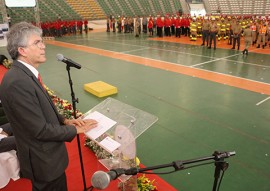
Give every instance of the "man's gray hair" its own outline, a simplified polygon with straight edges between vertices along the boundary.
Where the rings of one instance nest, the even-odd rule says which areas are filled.
[[[21,47],[25,47],[29,45],[27,44],[30,36],[34,34],[39,35],[37,36],[42,36],[42,30],[39,28],[35,26],[30,23],[24,22],[19,22],[21,23],[14,24],[11,28],[9,32],[7,34],[7,50],[9,53],[12,59],[15,60],[17,59],[19,55],[18,48]]]

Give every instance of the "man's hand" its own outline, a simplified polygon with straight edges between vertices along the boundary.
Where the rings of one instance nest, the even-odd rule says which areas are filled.
[[[96,127],[98,123],[96,120],[88,119],[85,120],[81,119],[74,119],[68,120],[70,119],[65,119],[64,123],[67,125],[73,125],[75,126],[77,130],[77,134],[80,134],[90,130]]]
[[[94,120],[90,119],[86,119],[88,120],[82,120],[84,121],[84,125],[80,126],[75,126],[77,129],[77,134],[80,134],[88,131],[96,127],[97,127],[98,122]]]

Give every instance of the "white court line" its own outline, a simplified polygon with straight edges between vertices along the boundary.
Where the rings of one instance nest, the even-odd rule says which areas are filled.
[[[133,44],[120,43],[116,42],[103,40],[95,39],[88,39],[91,41],[104,42],[106,43],[117,44],[121,45],[134,46],[148,48],[150,48],[154,50],[159,50],[171,52],[180,53],[193,56],[201,57],[210,58],[214,58],[210,56],[198,55],[200,54],[195,54],[179,51],[165,49],[159,48],[154,48],[150,46],[135,45]],[[72,41],[76,42],[80,40],[71,40],[72,43]],[[83,39],[82,39],[83,41],[85,40]],[[105,48],[104,50],[106,50]]]
[[[237,63],[247,64],[248,65],[257,66],[265,68],[270,68],[270,66],[261,65],[257,64],[250,63],[248,62],[238,61],[227,59],[226,60]]]
[[[257,103],[256,106],[257,106],[263,103],[269,99],[270,99],[270,97],[267,97],[267,98]]]
[[[166,51],[171,52],[180,53],[193,56],[209,58],[213,58],[214,57],[208,56],[207,56],[196,54],[188,53],[180,51],[171,50],[159,48],[155,48],[148,46],[136,45],[132,44],[120,43],[109,41],[97,39],[89,39],[89,40],[93,41],[110,43],[122,45],[134,46],[141,47],[145,47],[145,49],[150,49]],[[192,67],[197,67],[195,66],[200,65],[208,63],[215,61],[224,59],[238,55],[240,55],[241,54],[236,54],[226,57],[218,58],[213,60],[207,61],[206,62],[193,65],[189,66]],[[230,61],[240,63],[251,65],[264,67],[267,68],[269,67],[270,69],[270,66],[264,66],[257,64],[249,63],[240,61],[236,61],[228,59],[228,61]],[[131,52],[133,51],[133,50],[131,51],[125,51],[121,53]],[[144,50],[143,48],[140,50]],[[83,39],[82,39],[83,41],[85,40]],[[77,39],[76,41],[78,41]]]
[[[144,47],[146,48],[136,49],[127,51],[123,51],[119,53],[125,53],[123,54],[133,52],[144,50],[150,49],[149,48],[149,47]]]
[[[225,57],[220,58],[211,60],[204,62],[193,65],[189,66],[192,67],[194,67],[206,64],[211,62],[215,62],[216,61],[225,59],[231,57],[236,56],[241,54],[235,54],[233,55],[232,55]]]
[[[146,60],[150,60],[159,62],[163,62],[164,63],[173,65],[178,66],[189,68],[193,68],[194,67],[178,64],[171,62],[161,60],[140,56],[129,54],[122,53],[120,52],[112,51],[104,49],[99,48],[91,47],[84,45],[73,44],[69,42],[67,42],[59,41],[59,42],[72,45],[73,46],[84,47],[99,50],[110,52],[116,54],[122,54],[131,56],[144,59]],[[194,69],[210,72],[217,74],[223,75],[226,76],[233,77],[239,79],[243,79],[248,81],[257,82],[257,83],[269,85],[269,83],[258,81],[254,80],[231,75],[219,72],[206,70],[207,69],[198,68],[194,68]],[[143,65],[147,66],[149,65],[145,64]],[[56,46],[58,45],[53,45]],[[130,62],[132,62],[131,60]]]
[[[154,48],[149,46],[135,45],[133,44],[119,43],[111,41],[102,40],[98,39],[88,39],[94,41],[110,43],[122,45],[134,46],[141,47],[150,48],[155,50],[159,50],[171,52],[180,53],[193,56],[197,56],[201,57],[210,58],[210,59],[214,57],[208,56],[207,56],[196,54],[189,53],[178,51],[171,50],[159,48]],[[270,66],[264,66],[257,64],[250,63],[241,61],[237,61],[228,59],[225,59],[231,57],[242,54],[240,53],[241,54],[237,54],[226,57],[220,58],[215,59],[201,63],[195,64],[196,65],[192,65],[189,67],[194,67],[208,63],[224,59],[232,62],[240,63],[250,65],[257,66],[265,68],[270,68]],[[248,52],[251,52],[255,50],[255,49],[252,50]],[[83,42],[84,41],[86,40],[82,38]],[[78,40],[73,40],[76,41],[80,41]],[[125,51],[128,52],[130,51]],[[143,48],[142,50],[144,50]]]

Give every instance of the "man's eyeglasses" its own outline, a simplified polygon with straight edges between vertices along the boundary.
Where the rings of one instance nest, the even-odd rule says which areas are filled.
[[[37,40],[32,44],[29,46],[33,45],[39,48],[44,48],[45,46],[45,44],[43,40]]]
[[[33,46],[33,45],[39,48],[44,48],[45,46],[45,44],[43,40],[36,40],[34,43],[26,46],[22,46],[22,47],[26,47]]]

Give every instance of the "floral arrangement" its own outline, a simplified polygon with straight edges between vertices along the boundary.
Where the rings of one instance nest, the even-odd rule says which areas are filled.
[[[92,139],[86,138],[84,145],[90,149],[94,154],[95,152],[95,154],[98,159],[103,159],[110,158],[113,156],[101,147],[94,141],[90,140]]]
[[[65,118],[70,119],[74,118],[74,113],[72,105],[66,100],[64,100],[56,96],[53,91],[49,89],[45,84],[44,86],[46,90],[50,96],[53,102],[58,110],[59,114],[63,115]],[[77,110],[76,111],[76,117],[78,117],[82,116],[82,113]]]
[[[157,187],[155,185],[154,187],[154,182],[155,180],[150,181],[145,175],[144,173],[143,175],[138,177],[137,180],[138,191],[157,191]]]
[[[4,59],[2,64],[4,64],[2,65],[8,69],[10,69],[12,64],[12,62],[7,59]]]

